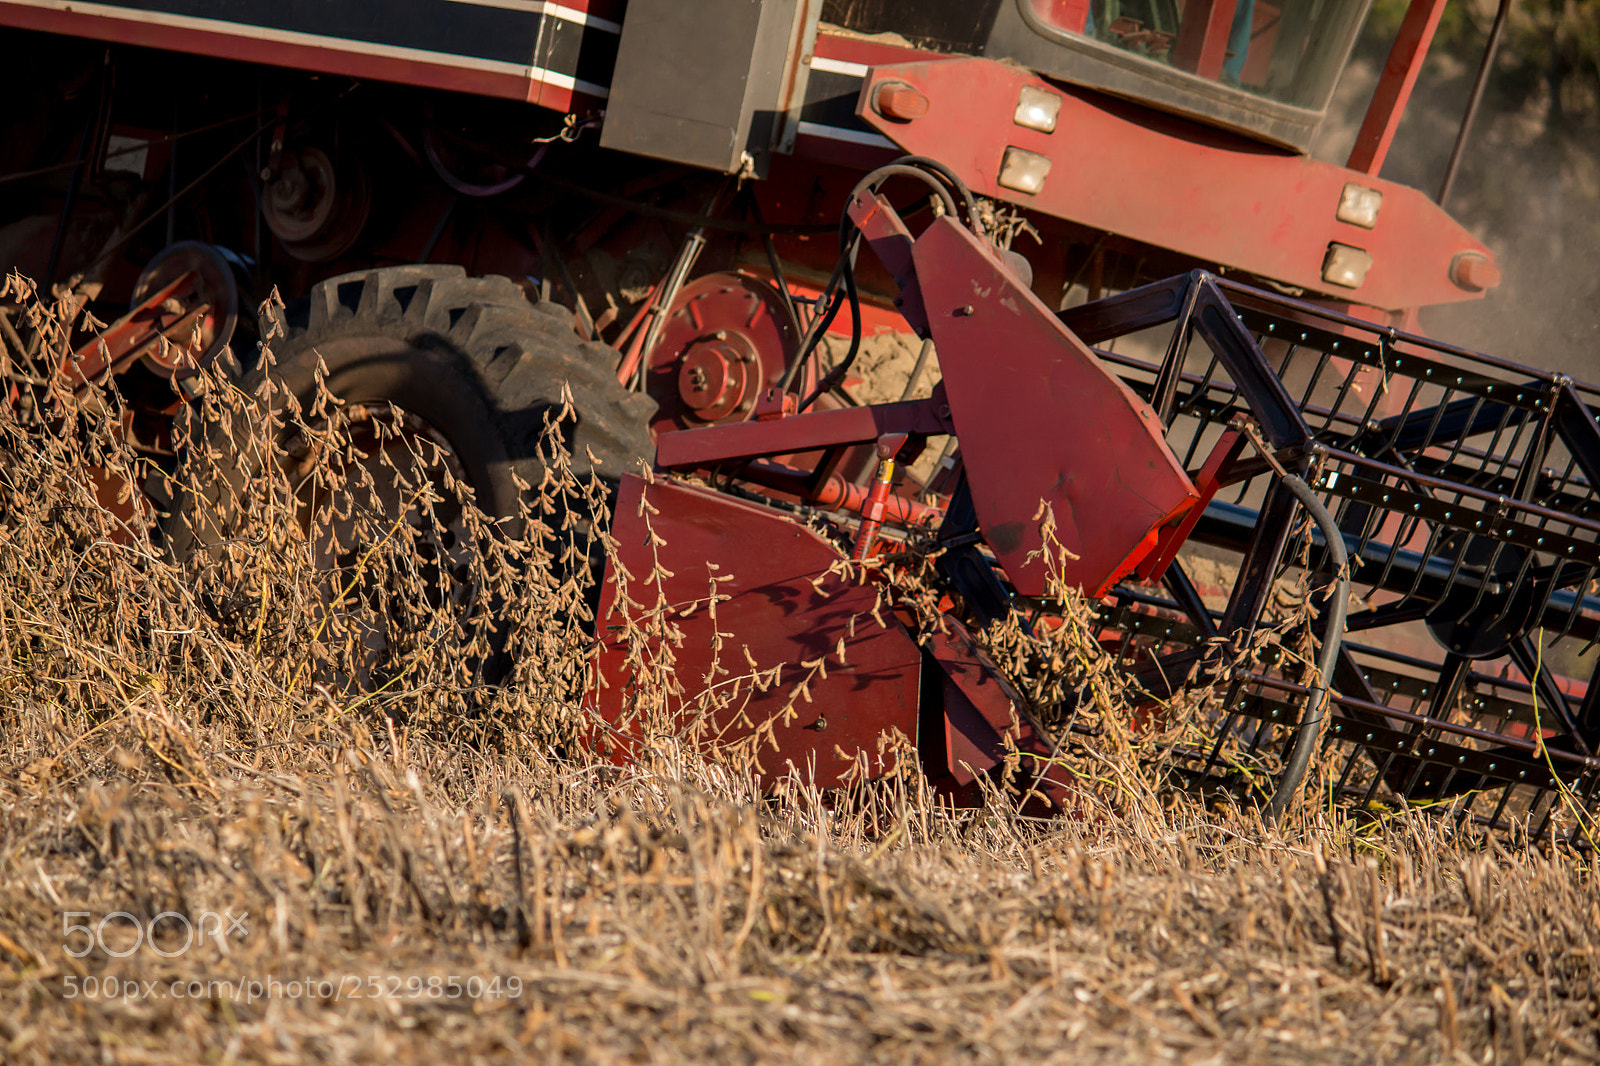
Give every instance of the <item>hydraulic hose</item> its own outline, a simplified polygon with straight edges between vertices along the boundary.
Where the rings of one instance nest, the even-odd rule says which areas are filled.
[[[1331,514],[1302,478],[1293,474],[1284,474],[1281,480],[1316,522],[1324,537],[1336,573],[1334,590],[1318,662],[1318,676],[1277,788],[1266,809],[1268,821],[1275,824],[1282,816],[1299,791],[1320,737],[1332,676],[1344,634],[1350,584],[1348,558],[1343,536]]]
[[[895,160],[896,164],[920,167],[934,172],[951,188],[961,195],[968,219],[968,225],[981,237],[986,235],[977,207],[975,199],[970,189],[953,170],[943,163],[930,157],[914,155],[907,155]]]
[[[842,381],[859,354],[861,342],[860,303],[854,272],[854,261],[860,238],[847,209],[840,220],[841,261],[823,294],[827,305],[819,304],[817,314],[784,378],[783,387],[787,390],[843,304],[848,301],[852,317],[851,345],[844,359],[818,383],[811,393],[799,402],[798,410],[804,412],[820,397]],[[981,237],[984,231],[971,191],[956,174],[942,163],[921,156],[907,156],[872,171],[860,179],[852,189],[850,203],[865,190],[872,190],[891,177],[907,177],[923,182],[940,201],[946,216],[959,220],[958,205],[950,189],[960,194],[967,213],[967,224]],[[836,287],[842,280],[844,293],[842,297]]]

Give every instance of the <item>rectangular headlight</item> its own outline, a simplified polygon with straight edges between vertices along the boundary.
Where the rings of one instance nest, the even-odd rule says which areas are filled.
[[[997,181],[1000,186],[1031,195],[1036,195],[1042,190],[1045,179],[1051,169],[1051,160],[1047,156],[1015,147],[1008,147],[1005,152]]]
[[[1373,262],[1372,255],[1361,249],[1334,242],[1329,245],[1322,269],[1322,278],[1328,283],[1351,289],[1360,288]]]
[[[1336,214],[1339,221],[1365,228],[1372,229],[1375,225],[1383,198],[1381,191],[1363,186],[1353,182],[1344,184]]]
[[[1058,94],[1031,86],[1024,86],[1020,91],[1014,119],[1016,125],[1046,133],[1055,131],[1062,100]]]

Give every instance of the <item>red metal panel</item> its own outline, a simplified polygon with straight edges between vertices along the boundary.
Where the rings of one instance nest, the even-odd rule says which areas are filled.
[[[1490,251],[1417,190],[1318,160],[1285,153],[1132,104],[1053,86],[1016,67],[975,57],[875,68],[863,90],[859,114],[910,153],[932,156],[953,167],[978,193],[1303,289],[1391,310],[1473,298],[1449,279],[1450,264],[1459,253],[1473,252],[1492,260]],[[1001,188],[995,180],[1008,145],[1049,156],[1055,163],[1037,197]],[[874,86],[889,79],[909,83],[930,98],[929,117],[905,123],[883,119],[868,106]],[[1362,285],[1352,291],[1322,281],[1322,261],[1334,240],[1370,252],[1375,262]],[[1048,134],[1019,127],[1011,119],[1024,84],[1063,94],[1056,132]],[[1368,230],[1335,219],[1344,184],[1352,181],[1384,193],[1376,228]]]
[[[894,146],[868,131],[828,126],[821,128],[809,122],[802,122],[794,153],[801,157],[852,169],[869,170],[891,160],[900,153]],[[821,26],[816,39],[813,69],[853,77],[865,77],[872,65],[944,58],[906,45],[894,45],[880,41],[840,35]]]
[[[1031,716],[1022,697],[958,622],[946,617],[943,630],[931,630],[926,637],[927,651],[944,675],[942,755],[951,778],[958,785],[966,785],[1014,752],[1025,758],[1019,769],[1029,779],[1020,783],[1039,794],[1023,807],[1026,813],[1059,813],[1067,807],[1076,784],[1064,768],[1053,764],[1054,748],[1044,730]],[[930,758],[932,745],[926,737],[920,744],[925,759]],[[929,765],[926,772],[932,777],[945,768]]]
[[[1447,0],[1412,0],[1394,43],[1347,163],[1350,169],[1374,175],[1380,172],[1441,17]]]
[[[1102,365],[1089,349],[971,233],[950,218],[940,218],[919,237],[913,253],[954,423],[983,534],[1020,593],[1029,596],[1046,592],[1047,571],[1037,515],[1042,501],[1051,507],[1061,545],[1078,557],[1066,562],[1063,577],[1070,584],[1097,594],[1138,562],[1134,553],[1154,542],[1153,532],[1189,507],[1196,497],[1194,487],[1164,442],[1164,429],[1154,412]]]
[[[729,460],[806,452],[831,446],[874,442],[885,434],[898,433],[932,435],[947,432],[950,424],[942,414],[943,400],[916,400],[801,414],[775,420],[722,424],[661,435],[658,444],[656,466],[667,469],[691,468]]]
[[[759,745],[760,772],[767,777],[813,766],[815,783],[831,788],[863,753],[874,771],[886,767],[880,760],[880,737],[892,728],[916,742],[922,651],[887,605],[879,606],[879,586],[829,571],[845,557],[813,531],[772,510],[670,482],[648,484],[632,475],[623,478],[613,529],[620,562],[633,577],[626,594],[647,606],[656,603],[656,588],[646,583],[657,562],[672,574],[662,577],[661,593],[674,608],[667,622],[682,632],[671,671],[683,690],[671,698],[671,713],[685,725],[712,686],[725,705],[711,713],[704,739],[707,747],[736,743],[771,722],[771,740]],[[627,758],[638,727],[623,720],[634,674],[617,612],[619,597],[614,572],[603,589],[599,616],[602,638],[597,667],[606,684],[589,697],[602,716],[617,728],[611,756]],[[749,659],[763,670],[782,666],[780,684],[757,692],[750,680]],[[719,598],[714,619],[706,601],[714,577]],[[825,663],[826,677],[801,665],[819,660]],[[643,650],[646,658],[660,655],[663,641]],[[810,700],[795,697],[800,683],[805,682]],[[721,653],[712,650],[721,634]]]
[[[1247,441],[1240,430],[1230,428],[1222,434],[1195,481],[1199,497],[1188,513],[1178,522],[1162,530],[1156,546],[1138,567],[1139,574],[1145,581],[1159,581],[1178,554],[1220,488],[1222,475],[1234,462]]]

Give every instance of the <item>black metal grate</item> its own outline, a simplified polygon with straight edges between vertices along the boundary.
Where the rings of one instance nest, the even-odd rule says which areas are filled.
[[[1175,454],[1194,472],[1241,426],[1260,440],[1272,459],[1248,447],[1231,464],[1190,541],[1211,558],[1214,588],[1192,581],[1182,556],[1160,590],[1125,584],[1105,611],[1107,626],[1123,632],[1129,664],[1168,681],[1194,680],[1206,640],[1221,635],[1236,649],[1279,620],[1299,578],[1326,570],[1327,547],[1278,481],[1277,466],[1304,476],[1336,519],[1351,560],[1353,600],[1324,738],[1330,788],[1358,803],[1433,804],[1502,829],[1575,831],[1581,808],[1593,811],[1600,777],[1600,595],[1600,428],[1593,413],[1600,391],[1576,382],[1196,272],[1064,312],[1063,319],[1157,409]],[[1191,784],[1224,784],[1274,770],[1307,698],[1306,671],[1293,656],[1230,667],[1208,743],[1173,753],[1182,775]],[[1311,626],[1321,621],[1312,597]]]

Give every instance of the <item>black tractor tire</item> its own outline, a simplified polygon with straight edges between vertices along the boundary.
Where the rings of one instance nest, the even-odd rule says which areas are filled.
[[[530,304],[517,284],[501,276],[467,277],[460,266],[411,265],[354,272],[318,283],[306,299],[266,314],[261,328],[273,356],[242,375],[239,386],[247,396],[263,398],[269,378],[275,386],[269,402],[276,411],[288,405],[308,410],[316,395],[319,367],[328,393],[349,404],[393,405],[423,421],[448,443],[483,513],[513,524],[521,508],[522,484],[539,486],[546,465],[540,447],[563,410],[563,385],[571,394],[571,414],[559,422],[575,476],[613,482],[655,454],[648,427],[655,402],[620,385],[614,377],[615,351],[602,344],[582,341],[572,329],[570,311],[553,303]],[[205,508],[179,497],[166,524],[169,548],[179,560],[216,545],[229,534],[198,514],[227,516],[232,500],[245,500],[260,458],[242,455],[225,461],[201,491],[208,497]],[[237,435],[220,427],[190,425],[189,434],[226,448]]]

